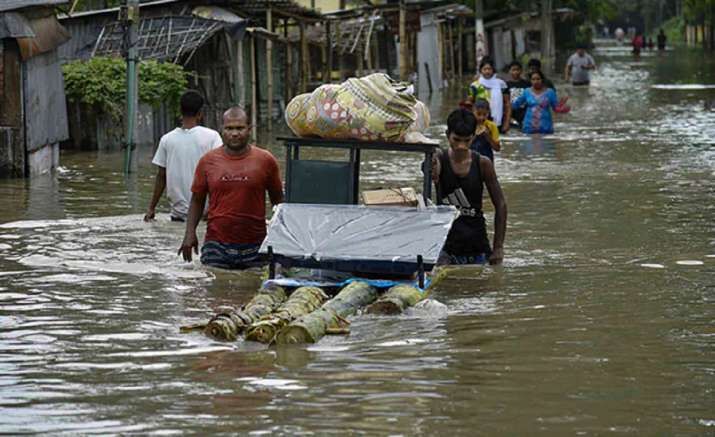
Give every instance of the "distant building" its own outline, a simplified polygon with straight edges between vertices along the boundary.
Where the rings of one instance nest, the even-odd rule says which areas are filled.
[[[525,60],[529,58],[542,58],[543,52],[541,45],[541,15],[537,12],[524,12],[519,14],[489,19],[485,23],[490,56],[494,59],[496,69],[502,69],[513,60]],[[547,53],[556,53],[556,49],[563,48],[557,45],[557,41],[564,48],[576,42],[576,30],[582,19],[574,10],[566,8],[553,10],[551,24],[555,30],[551,33],[555,36],[552,40],[553,45]]]
[[[57,47],[69,39],[69,35],[55,17],[54,6],[67,3],[67,0],[1,0],[0,5],[0,176],[29,176],[50,171],[59,165],[59,143],[69,138],[63,77],[57,55]]]
[[[314,9],[318,11],[323,13],[340,10],[346,8],[346,0],[297,0],[297,3],[304,7]]]

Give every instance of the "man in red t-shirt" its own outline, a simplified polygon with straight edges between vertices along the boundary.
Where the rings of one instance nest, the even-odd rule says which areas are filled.
[[[209,199],[207,232],[201,251],[201,263],[217,267],[238,269],[256,266],[264,263],[257,252],[266,234],[265,211],[265,192],[269,193],[271,203],[275,205],[283,201],[282,184],[277,160],[271,153],[248,143],[251,126],[244,110],[239,107],[232,107],[224,113],[222,134],[224,145],[207,153],[200,160],[195,170],[185,236],[179,251],[187,262],[192,260],[192,250],[198,254],[198,242],[196,231],[207,195]]]

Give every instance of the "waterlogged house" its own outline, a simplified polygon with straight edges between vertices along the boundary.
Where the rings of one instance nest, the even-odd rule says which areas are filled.
[[[59,165],[59,143],[68,138],[68,128],[63,79],[57,54],[57,47],[70,38],[68,34],[55,17],[54,6],[67,3],[67,0],[1,0],[0,5],[0,176],[30,176],[50,171]]]
[[[309,28],[322,20],[321,15],[290,0],[154,0],[141,3],[139,29],[139,59],[172,62],[183,66],[189,73],[189,87],[199,90],[206,98],[204,123],[211,128],[220,128],[222,113],[232,105],[241,104],[249,109],[255,126],[262,119],[267,125],[281,116],[288,100],[294,95],[305,90],[307,79],[304,66],[312,65],[306,36]],[[99,56],[123,57],[123,30],[118,18],[120,8],[87,11],[61,17],[61,21],[74,38],[60,48],[60,57],[65,62]],[[161,135],[174,127],[177,120],[171,108],[153,108],[142,106],[139,112],[137,143],[156,144]],[[100,128],[87,112],[72,108],[71,112],[72,144],[76,147],[111,146],[112,138],[101,138],[105,129]],[[287,36],[293,31],[301,35],[298,40],[292,41]]]

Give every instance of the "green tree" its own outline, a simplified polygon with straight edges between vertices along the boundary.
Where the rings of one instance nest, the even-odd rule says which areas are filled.
[[[126,63],[122,58],[97,57],[86,61],[76,61],[68,63],[63,66],[63,72],[67,97],[70,101],[83,103],[96,108],[117,120],[121,119],[124,111],[126,98]],[[156,107],[166,102],[171,109],[177,110],[180,97],[188,84],[186,71],[181,66],[166,62],[144,61],[139,64],[139,74],[138,89],[140,102],[149,104]]]

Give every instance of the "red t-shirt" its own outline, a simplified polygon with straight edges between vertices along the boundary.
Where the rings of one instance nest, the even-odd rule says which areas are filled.
[[[207,193],[209,197],[207,233],[204,240],[226,243],[260,244],[266,236],[265,215],[266,190],[273,194],[274,199],[282,190],[279,168],[275,157],[269,152],[250,144],[248,153],[237,157],[227,154],[222,146],[205,154],[197,165],[191,189],[193,193]]]

